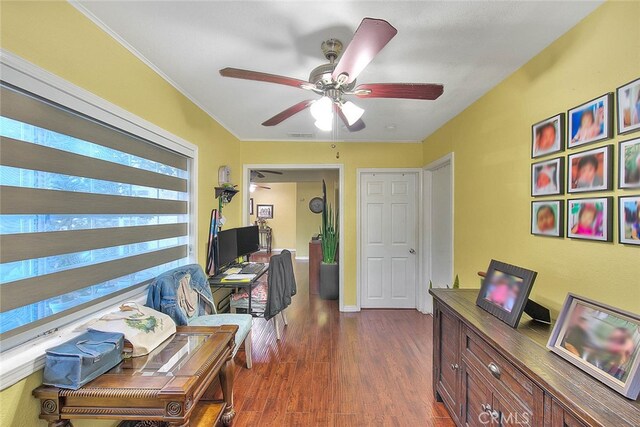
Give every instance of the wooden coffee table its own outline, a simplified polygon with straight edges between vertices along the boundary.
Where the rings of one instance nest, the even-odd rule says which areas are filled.
[[[232,357],[235,334],[238,328],[234,325],[225,325],[218,327],[177,327],[177,333],[147,356],[125,360],[116,367],[76,391],[49,386],[39,386],[32,394],[41,401],[41,412],[39,417],[47,421],[50,427],[71,426],[70,419],[105,419],[162,421],[176,427],[185,427],[198,424],[204,417],[213,427],[220,419],[224,425],[231,425],[235,413],[233,405],[233,384],[235,367]],[[223,401],[213,400],[218,385],[217,377],[222,389]]]

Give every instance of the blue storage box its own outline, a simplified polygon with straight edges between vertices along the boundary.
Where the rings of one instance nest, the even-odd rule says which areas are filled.
[[[120,363],[123,357],[124,333],[104,332],[90,330],[71,340],[47,350],[46,353],[43,384],[76,390]]]

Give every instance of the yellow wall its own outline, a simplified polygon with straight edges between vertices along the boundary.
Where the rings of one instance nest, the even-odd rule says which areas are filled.
[[[356,299],[356,168],[422,167],[422,144],[388,143],[337,143],[333,150],[330,143],[306,142],[240,142],[242,163],[249,164],[344,164],[345,184],[344,205],[345,229],[345,235],[341,236],[340,243],[345,249],[345,260],[341,260],[344,264],[345,277],[344,290],[344,299],[345,305],[355,305]],[[340,158],[335,158],[338,151]]]
[[[266,220],[267,225],[272,228],[272,249],[296,249],[296,231],[297,227],[296,204],[296,183],[262,183],[258,184],[272,188],[269,190],[257,187],[250,197],[254,198],[254,215],[251,215],[250,219],[253,224],[256,220],[257,208],[259,204],[273,205],[273,213],[274,218]]]
[[[478,285],[477,271],[486,269],[491,257],[535,270],[539,272],[532,294],[533,298],[558,310],[569,291],[640,313],[640,248],[616,244],[530,236],[530,133],[532,124],[608,92],[640,76],[640,2],[608,2],[602,6],[520,69],[424,141],[424,162],[428,163],[451,151],[455,152],[455,272],[460,275],[461,286],[473,287]],[[616,144],[620,140],[640,136],[636,133],[587,147],[592,148],[608,144]],[[633,192],[614,191],[603,195],[633,194]],[[614,228],[614,240],[617,240],[617,224]]]
[[[296,214],[296,258],[309,257],[309,243],[313,235],[319,234],[322,221],[322,215],[314,213],[309,209],[309,201],[315,197],[322,197],[322,182],[297,182],[297,189]],[[329,188],[326,190],[329,192]]]
[[[199,261],[204,264],[208,229],[209,210],[214,206],[213,188],[217,183],[217,169],[220,164],[229,164],[235,172],[234,179],[239,179],[240,173],[239,145],[234,137],[133,55],[66,2],[1,2],[0,46],[9,51],[197,145],[199,149],[198,199],[199,203]],[[35,426],[47,424],[37,420],[38,404],[30,395],[31,390],[41,382],[40,371],[0,393],[0,426]],[[240,217],[240,202],[229,204],[225,212],[231,226],[237,225]],[[76,427],[113,425],[109,422],[73,422]]]

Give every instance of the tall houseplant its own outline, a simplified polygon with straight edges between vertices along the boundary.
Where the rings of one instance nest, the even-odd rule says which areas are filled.
[[[336,257],[339,240],[338,223],[338,212],[336,208],[335,212],[327,202],[326,191],[326,185],[323,179],[323,206],[321,232],[322,262],[320,266],[320,296],[324,299],[337,299],[339,294],[339,269]]]

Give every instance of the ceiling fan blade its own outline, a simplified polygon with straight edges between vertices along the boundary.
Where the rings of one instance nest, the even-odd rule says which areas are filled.
[[[364,18],[360,25],[356,31],[352,40],[342,54],[338,63],[332,74],[332,78],[337,81],[340,74],[347,74],[349,78],[341,84],[345,85],[353,82],[362,71],[397,33],[396,29],[384,20],[369,18]]]
[[[283,172],[279,171],[267,170],[260,170],[260,172],[265,173],[275,174],[279,175],[283,175]]]
[[[274,116],[268,120],[262,123],[263,126],[273,126],[278,124],[290,117],[309,107],[315,100],[306,100],[298,103],[294,105]]]
[[[271,190],[271,187],[264,186],[258,185],[257,187],[264,189]]]
[[[253,71],[227,67],[219,71],[222,76],[227,77],[249,80],[267,82],[296,87],[303,89],[311,90],[315,87],[309,82],[293,78],[277,75]]]
[[[346,127],[349,131],[350,132],[356,132],[361,130],[365,128],[366,126],[362,119],[359,119],[351,125],[350,126],[346,117],[340,108],[336,107],[335,110],[342,121]]]
[[[435,100],[442,94],[444,89],[443,85],[437,84],[401,83],[374,83],[372,84],[363,84],[358,86],[353,90],[353,94],[361,98],[389,98],[408,99],[431,100]]]

